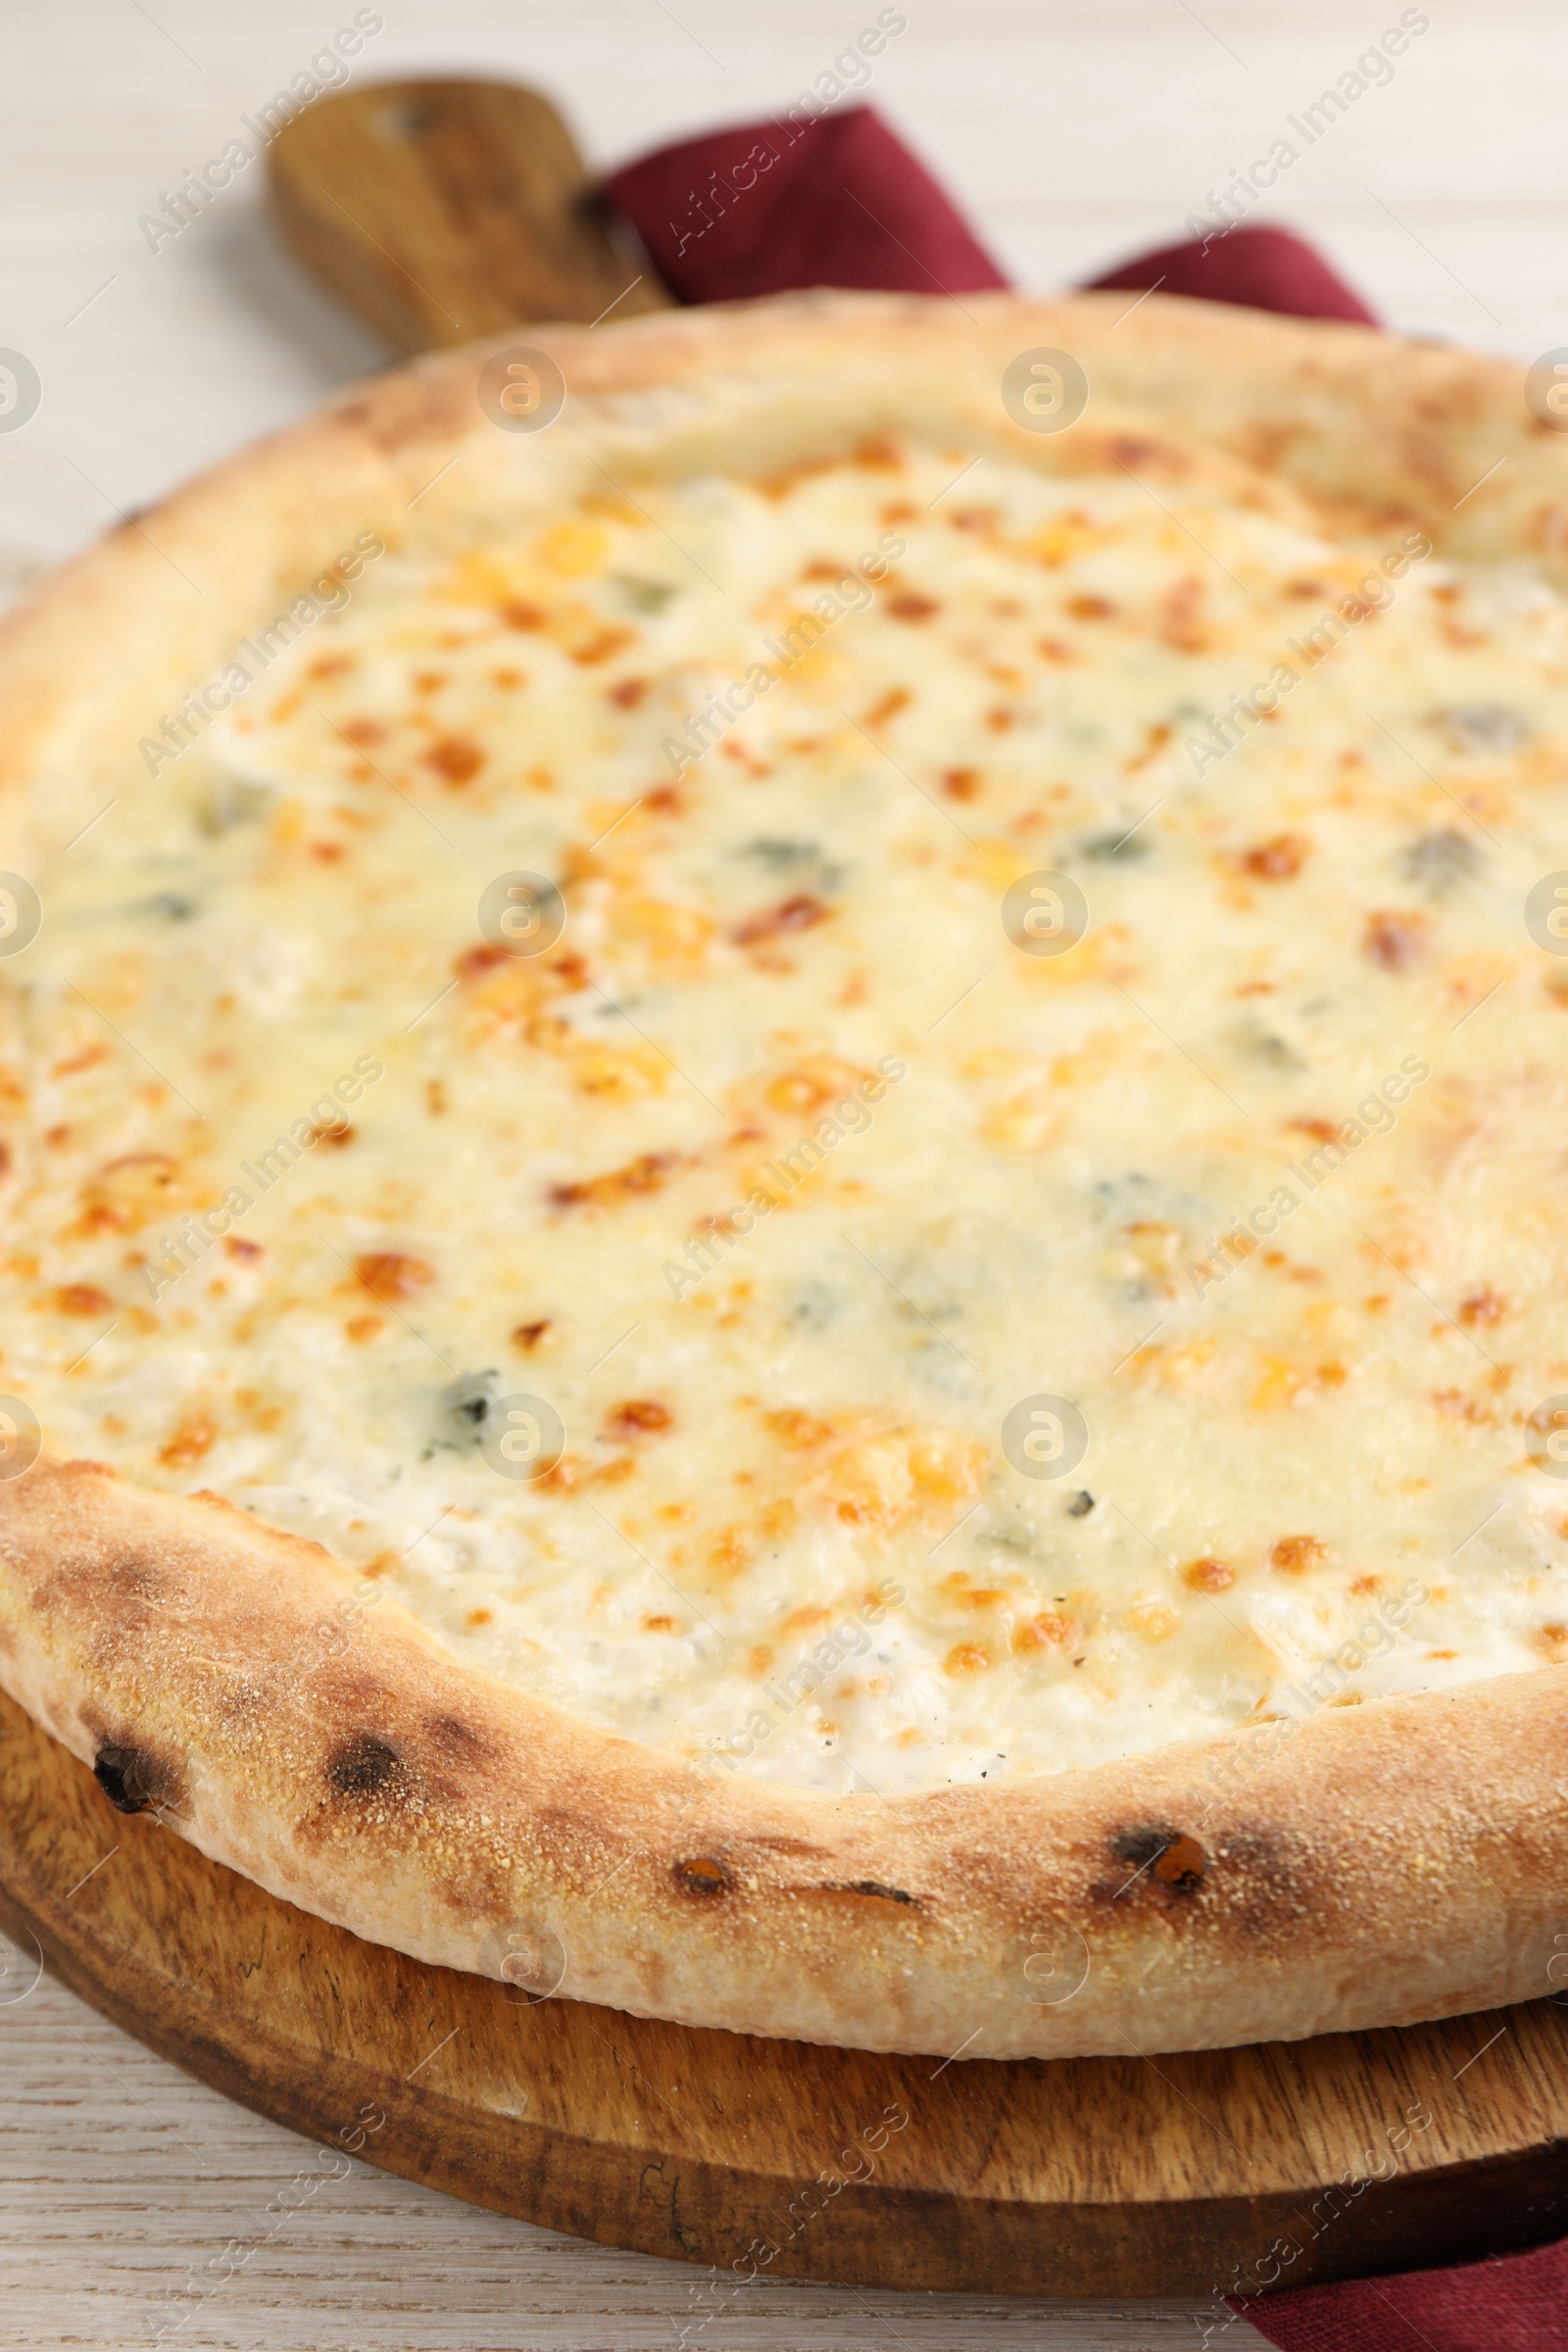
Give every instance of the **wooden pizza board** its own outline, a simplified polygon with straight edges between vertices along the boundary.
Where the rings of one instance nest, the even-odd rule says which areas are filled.
[[[1209,2293],[1449,2262],[1541,2241],[1568,2230],[1568,2011],[1549,2001],[1398,2031],[1191,2055],[1016,2063],[873,2055],[679,2028],[558,1998],[536,2003],[508,1985],[421,1964],[318,1921],[201,1855],[151,1816],[116,1813],[89,1773],[0,1693],[0,1922],[15,1941],[119,2025],[201,2080],[321,2143],[501,2213],[711,2269],[694,2287],[692,2338],[751,2272],[868,2285],[1063,2296]]]
[[[405,354],[458,345],[530,319],[595,323],[670,306],[651,261],[602,204],[566,122],[545,96],[522,85],[486,79],[439,78],[365,84],[317,101],[277,133],[267,150],[272,219],[299,261]]]

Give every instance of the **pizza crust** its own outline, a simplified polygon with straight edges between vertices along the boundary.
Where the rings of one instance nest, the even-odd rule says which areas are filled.
[[[47,1462],[0,1490],[0,1681],[127,1806],[153,1805],[172,1829],[292,1902],[424,1959],[688,2023],[875,2048],[998,2057],[1203,2047],[1430,2018],[1545,1992],[1568,1839],[1555,1746],[1568,1719],[1568,1681],[1549,1670],[1318,1715],[1055,1777],[897,1797],[821,1796],[696,1770],[462,1666],[394,1602],[367,1609],[364,1586],[323,1552],[216,1498],[144,1494],[91,1464]],[[1269,466],[1279,494],[1354,536],[1414,524],[1451,556],[1530,559],[1568,584],[1568,448],[1532,421],[1510,367],[1342,326],[1261,318],[1152,297],[1128,318],[1116,296],[1044,305],[998,296],[965,310],[903,299],[812,297],[585,330],[537,331],[570,385],[568,412],[547,436],[497,433],[474,400],[483,349],[421,362],[346,394],[308,423],[208,476],[68,568],[0,640],[10,862],[25,865],[28,808],[92,816],[131,741],[359,531],[459,543],[502,492],[552,502],[588,476],[731,460],[754,467],[842,446],[883,424],[979,434],[1066,471],[1108,456],[1149,479]],[[995,399],[1002,367],[1029,347],[1068,348],[1088,368],[1094,405],[1076,433],[1042,440],[1008,425]],[[1181,439],[1167,448],[1132,417],[1155,411]]]
[[[1568,1729],[1568,1679],[1546,1669],[1449,1693],[1322,1711],[1277,1744],[1235,1735],[1010,1788],[968,1786],[909,1797],[817,1796],[732,1777],[719,1782],[459,1665],[395,1603],[367,1612],[363,1588],[319,1547],[261,1526],[226,1501],[139,1494],[93,1464],[45,1465],[0,1491],[0,1663],[7,1689],[129,1809],[148,1807],[203,1850],[311,1912],[425,1960],[651,2016],[869,2048],[1010,2058],[1222,2045],[1446,2016],[1544,1991],[1568,1843],[1555,1753]]]
[[[612,468],[732,462],[753,468],[846,447],[882,425],[981,436],[1037,465],[1070,471],[1119,456],[1144,477],[1191,473],[1197,443],[1219,474],[1263,467],[1330,526],[1355,536],[1416,525],[1456,560],[1528,558],[1568,587],[1568,443],[1530,416],[1519,370],[1502,361],[1336,322],[1288,319],[1153,295],[1127,317],[1119,296],[1087,294],[1056,302],[980,295],[964,308],[911,297],[816,294],[656,316],[609,329],[526,329],[559,365],[570,390],[564,416],[543,434],[503,434],[479,411],[476,384],[484,360],[514,336],[421,359],[348,389],[308,419],[213,469],[62,568],[35,600],[0,622],[0,674],[9,715],[0,782],[29,783],[59,824],[62,799],[93,815],[96,791],[162,710],[221,665],[234,642],[368,527],[395,549],[416,535],[456,543],[530,483],[544,507]],[[1080,426],[1058,436],[1023,433],[1002,414],[996,387],[1008,361],[1032,348],[1070,349],[1092,381],[1090,408]],[[1169,424],[1173,446],[1150,438],[1152,409]],[[91,681],[81,675],[82,645],[95,649]]]

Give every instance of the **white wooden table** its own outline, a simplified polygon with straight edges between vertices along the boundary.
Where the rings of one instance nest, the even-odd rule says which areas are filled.
[[[0,592],[9,593],[114,520],[386,356],[281,254],[261,210],[261,165],[251,164],[193,224],[153,253],[137,223],[353,20],[356,0],[73,0],[70,7],[16,4],[0,37],[7,120],[0,145],[0,346],[24,352],[42,377],[42,406],[25,429],[0,433]],[[1003,264],[1025,285],[1060,285],[1172,236],[1399,18],[1403,0],[1321,0],[1309,11],[1273,0],[903,0],[908,27],[877,61],[868,92],[960,196]],[[1568,34],[1557,0],[1425,0],[1430,28],[1287,172],[1265,209],[1315,237],[1393,323],[1529,357],[1568,343]],[[0,2344],[127,2346],[150,2342],[175,2294],[231,2239],[256,2240],[269,2195],[297,2169],[302,2142],[179,2076],[46,1980],[16,2001],[31,1971],[0,1978]],[[511,2224],[359,2166],[252,2255],[214,2298],[181,2304],[180,2349],[485,2347],[503,2352],[634,2352],[676,2344],[688,2274]],[[877,12],[876,0],[377,0],[383,23],[354,65],[359,79],[428,70],[509,73],[540,83],[566,104],[590,158],[608,164],[680,131],[775,108],[815,77]],[[708,2352],[905,2347],[910,2352],[1143,2352],[1200,2342],[1194,2305],[1033,2304],[777,2285],[704,2331]],[[1222,2338],[1228,2352],[1262,2341],[1240,2321]]]

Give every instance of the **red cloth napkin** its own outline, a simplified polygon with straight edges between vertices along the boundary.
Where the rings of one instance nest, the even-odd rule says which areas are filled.
[[[1567,2241],[1523,2254],[1449,2270],[1421,2271],[1377,2279],[1297,2289],[1247,2302],[1231,2298],[1232,2306],[1284,2352],[1563,2352],[1568,2345],[1568,2245]]]
[[[667,286],[687,304],[734,299],[818,286],[956,294],[1006,287],[1007,282],[933,177],[871,108],[858,107],[812,115],[800,103],[779,118],[740,124],[658,150],[610,175],[603,190],[636,228]]]
[[[610,175],[604,192],[634,225],[670,290],[689,304],[823,286],[960,295],[1008,283],[939,185],[871,109],[861,106],[812,115],[800,105],[781,117],[714,132],[657,151]],[[1287,2352],[1568,2352],[1568,2247],[1567,2243],[1527,2254],[1453,2270],[1298,2289],[1231,2306]],[[1374,315],[1308,245],[1282,229],[1242,225],[1220,236],[1163,248],[1132,260],[1093,281],[1098,288],[1164,291],[1276,312],[1375,323]]]
[[[1377,323],[1375,316],[1308,244],[1284,229],[1266,226],[1242,226],[1216,237],[1165,247],[1141,256],[1089,282],[1094,289],[1149,289],[1305,317]]]
[[[819,286],[956,294],[1004,288],[1007,280],[925,167],[868,106],[811,111],[801,101],[775,118],[735,125],[661,148],[607,176],[602,191],[634,226],[668,287],[686,304],[727,300]],[[1373,322],[1373,314],[1310,247],[1281,228],[1243,226],[1220,235],[1141,255],[1092,282],[1098,288],[1152,288],[1274,311]]]

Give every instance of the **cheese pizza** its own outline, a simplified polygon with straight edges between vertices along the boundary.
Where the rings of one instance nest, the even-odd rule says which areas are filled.
[[[6,1250],[0,1274],[0,1682],[95,1771],[105,1791],[305,1908],[426,1959],[649,2015],[854,2045],[989,2057],[1193,2047],[1425,2018],[1551,1990],[1568,1834],[1556,1741],[1568,1713],[1568,1221],[1562,1172],[1568,965],[1568,456],[1507,366],[1333,325],[1094,295],[1061,304],[811,297],[511,341],[404,368],[199,483],[63,572],[8,628],[0,981]]]

